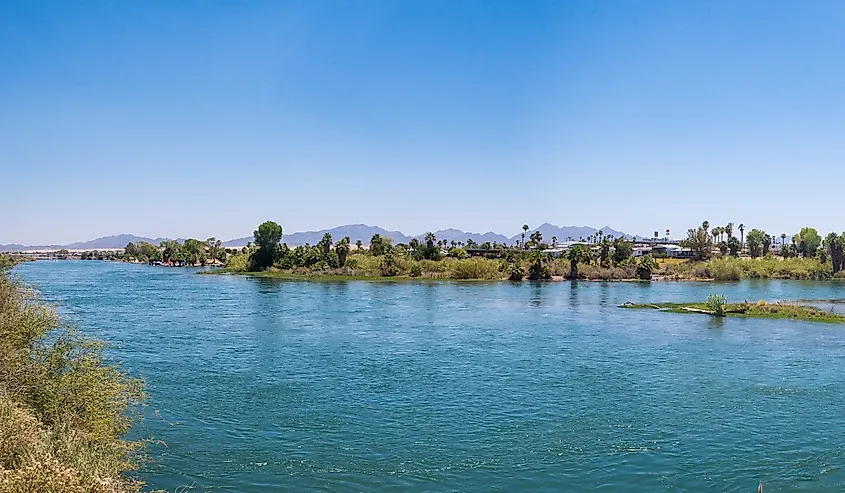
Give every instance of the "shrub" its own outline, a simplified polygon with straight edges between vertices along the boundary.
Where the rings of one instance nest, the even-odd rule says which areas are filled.
[[[121,439],[135,421],[130,411],[143,399],[140,382],[128,377],[116,367],[103,362],[103,343],[82,337],[59,319],[53,311],[38,301],[31,291],[0,273],[0,491],[6,493],[41,492],[119,493],[140,490],[141,484],[124,477],[123,473],[137,469],[142,443]]]
[[[234,255],[229,256],[226,261],[226,269],[233,272],[244,272],[248,270],[248,254],[239,253]]]
[[[708,268],[710,277],[718,281],[734,281],[742,279],[742,268],[739,263],[743,261],[732,259],[716,259],[711,261]]]
[[[491,280],[500,278],[498,262],[489,259],[476,257],[466,259],[457,261],[451,266],[451,276],[456,279],[470,279]]]
[[[658,268],[658,266],[656,262],[651,255],[647,255],[642,256],[636,267],[636,278],[643,280],[650,280],[652,277],[652,272]]]
[[[710,294],[707,299],[706,304],[707,308],[713,315],[723,317],[725,316],[725,306],[727,303],[726,297],[723,295]]]
[[[447,270],[447,261],[437,261],[425,259],[419,261],[420,266],[424,272],[429,272],[445,273]]]
[[[448,253],[450,257],[456,258],[460,260],[461,259],[465,259],[468,255],[466,251],[462,248],[458,247],[455,247],[450,249]]]
[[[409,274],[412,277],[420,277],[422,274],[422,269],[419,264],[420,263],[414,263],[411,267]]]

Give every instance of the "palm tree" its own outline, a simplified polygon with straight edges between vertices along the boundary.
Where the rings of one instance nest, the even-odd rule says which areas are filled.
[[[578,262],[586,262],[591,257],[588,249],[582,245],[575,245],[568,251],[567,258],[570,262],[570,268],[569,279],[578,279]]]
[[[725,226],[724,231],[727,235],[727,236],[728,241],[731,237],[732,239],[733,228],[733,224],[734,223],[730,222]]]
[[[720,227],[715,227],[712,231],[711,233],[714,239],[714,242],[718,242],[718,238],[719,238],[721,234]]]
[[[741,245],[744,245],[744,231],[745,227],[743,223],[740,223],[738,227],[739,230],[741,235]]]
[[[708,231],[710,226],[710,225],[709,221],[705,220],[702,224],[702,228],[706,231]]]
[[[345,265],[350,249],[350,238],[347,236],[337,243],[335,247],[335,251],[338,257],[338,264],[341,268]]]
[[[431,232],[429,232],[424,235],[424,239],[426,243],[428,248],[431,249],[433,248],[436,241],[436,236]]]
[[[523,229],[522,238],[522,242],[523,250],[525,247],[525,235],[529,228],[530,227],[526,224],[524,224],[522,228]]]
[[[785,239],[787,235],[784,233],[781,234],[782,244],[782,249],[785,244]]]
[[[554,236],[551,239],[552,243],[552,247],[553,249],[556,248],[557,244],[557,238],[558,237]]]
[[[363,246],[363,244],[361,240],[359,238],[355,243],[357,252],[358,251],[361,251]]]

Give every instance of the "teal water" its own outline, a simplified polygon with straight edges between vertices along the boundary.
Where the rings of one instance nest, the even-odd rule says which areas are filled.
[[[167,443],[150,447],[155,463],[145,475],[151,487],[170,489],[193,485],[197,490],[251,492],[284,491],[381,492],[461,491],[752,492],[763,478],[767,491],[845,491],[845,327],[790,321],[711,318],[615,308],[623,302],[701,300],[714,291],[733,299],[844,299],[845,285],[790,282],[606,284],[602,283],[329,283],[285,282],[241,277],[193,275],[191,270],[79,261],[26,263],[15,268],[19,277],[35,285],[86,332],[112,341],[112,353],[128,370],[146,380],[150,396],[145,422],[134,433]]]

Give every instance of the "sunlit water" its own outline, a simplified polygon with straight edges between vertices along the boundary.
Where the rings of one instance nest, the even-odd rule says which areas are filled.
[[[789,282],[723,284],[687,283],[344,283],[281,282],[243,277],[193,275],[191,270],[96,262],[46,262],[22,264],[15,270],[88,333],[107,338],[115,345],[111,352],[132,374],[145,378],[150,397],[145,422],[133,433],[165,442],[149,449],[156,462],[145,475],[151,487],[170,489],[192,485],[201,491],[328,491],[337,492],[508,491],[720,491],[754,492],[759,480],[766,480],[766,491],[845,491],[845,330],[843,326],[777,320],[715,319],[705,316],[616,308],[622,302],[703,300],[711,291],[724,294],[732,301],[845,298],[845,285]]]

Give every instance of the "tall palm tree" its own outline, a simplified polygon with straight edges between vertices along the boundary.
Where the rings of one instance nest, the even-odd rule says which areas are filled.
[[[728,240],[732,238],[733,228],[733,224],[734,223],[730,222],[725,226],[724,231]]]
[[[741,245],[744,245],[744,231],[745,227],[743,223],[740,223],[738,227],[739,230],[741,235]]]
[[[781,234],[782,244],[781,243],[782,247],[785,245],[785,239],[787,235],[784,233]]]
[[[428,248],[433,248],[436,241],[436,236],[431,232],[429,232],[424,235],[424,239],[426,243]]]
[[[522,238],[522,242],[523,250],[525,247],[525,235],[529,228],[530,227],[526,224],[524,224],[522,228],[523,229]]]
[[[710,226],[710,225],[709,221],[705,220],[702,224],[702,228],[706,231],[708,231]]]

